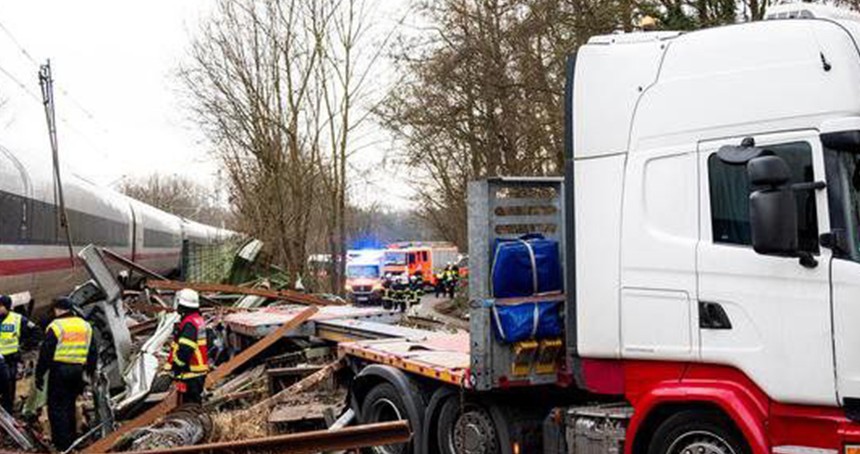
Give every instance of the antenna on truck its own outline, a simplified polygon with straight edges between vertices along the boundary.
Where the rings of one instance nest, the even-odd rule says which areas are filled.
[[[50,59],[45,64],[40,66],[38,75],[42,93],[42,98],[45,111],[52,154],[53,168],[55,205],[59,205],[58,217],[60,226],[63,230],[66,238],[71,266],[75,266],[73,246],[64,199],[59,161],[56,122],[53,89],[53,80],[51,72]]]

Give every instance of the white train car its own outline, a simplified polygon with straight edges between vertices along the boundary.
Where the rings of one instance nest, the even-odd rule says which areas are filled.
[[[36,158],[31,154],[13,152],[0,145],[0,294],[29,291],[39,305],[46,304],[52,298],[67,293],[76,285],[88,278],[82,265],[70,259],[65,234],[58,224],[58,212],[49,157]],[[164,274],[171,274],[179,268],[183,239],[206,244],[228,238],[233,232],[183,219],[108,189],[99,187],[69,172],[63,172],[64,193],[74,252],[89,244],[106,247],[151,269]]]
[[[183,236],[182,222],[180,218],[133,199],[128,199],[133,214],[134,224],[134,248],[132,252],[132,260],[154,270],[173,270],[179,266]]]

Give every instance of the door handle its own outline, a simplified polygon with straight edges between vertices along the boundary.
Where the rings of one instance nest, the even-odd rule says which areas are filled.
[[[732,324],[727,314],[721,305],[713,302],[699,301],[699,325],[700,329],[724,330],[728,330],[732,329]]]

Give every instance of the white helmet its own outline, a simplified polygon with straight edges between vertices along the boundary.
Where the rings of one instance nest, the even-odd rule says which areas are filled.
[[[181,290],[176,293],[175,297],[175,301],[177,308],[182,307],[190,309],[199,309],[199,297],[198,293],[194,290],[185,288]]]

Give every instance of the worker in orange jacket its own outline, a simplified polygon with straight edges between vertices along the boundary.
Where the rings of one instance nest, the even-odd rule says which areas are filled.
[[[205,322],[199,310],[199,296],[196,291],[189,289],[182,289],[176,293],[175,300],[176,308],[181,316],[180,321],[174,327],[173,337],[169,355],[165,368],[172,373],[183,403],[202,403],[202,395],[204,388],[206,375],[209,371],[207,338]]]

